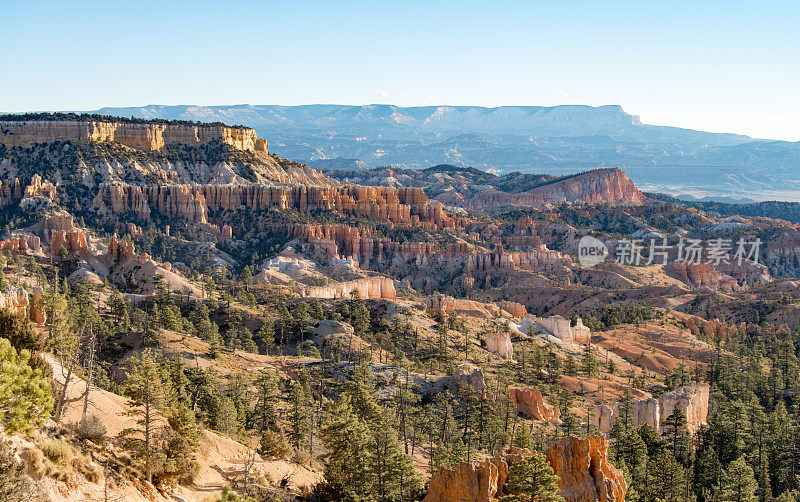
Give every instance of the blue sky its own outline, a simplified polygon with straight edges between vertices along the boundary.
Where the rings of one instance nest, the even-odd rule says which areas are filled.
[[[173,1],[55,2],[0,0],[0,75],[0,111],[78,110],[151,104],[226,104],[389,103],[403,105],[453,104],[495,106],[504,105],[619,104],[645,122],[795,141],[800,140],[800,3],[787,1],[599,2],[446,2],[440,1],[236,2]]]

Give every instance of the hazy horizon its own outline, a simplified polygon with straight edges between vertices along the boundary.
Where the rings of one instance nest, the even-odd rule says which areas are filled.
[[[756,138],[800,141],[800,67],[790,64],[800,40],[794,21],[800,14],[800,5],[790,2],[679,2],[666,5],[619,1],[602,4],[581,1],[563,5],[511,2],[489,8],[476,2],[380,4],[356,1],[291,4],[272,2],[141,2],[134,4],[111,4],[99,2],[26,4],[1,0],[0,41],[7,48],[4,67],[9,78],[0,80],[0,111],[76,110],[181,103],[211,106],[229,103],[280,103],[288,106],[321,103],[357,104],[387,102],[401,106],[426,106],[444,103],[468,106],[620,105],[643,122],[704,131],[743,134]]]

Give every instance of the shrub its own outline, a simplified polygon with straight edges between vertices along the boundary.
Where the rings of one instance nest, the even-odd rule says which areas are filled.
[[[288,458],[292,453],[292,448],[282,431],[278,432],[268,430],[264,432],[261,438],[260,445],[260,453],[266,455],[278,458]]]
[[[45,473],[44,457],[41,451],[36,448],[27,448],[22,453],[22,457],[27,465],[31,475],[38,479],[42,477]]]
[[[38,501],[43,499],[37,485],[31,481],[29,477],[24,474],[23,466],[16,462],[11,446],[4,441],[0,441],[0,499],[5,502]],[[23,451],[23,459],[27,455]]]
[[[293,462],[306,467],[311,467],[311,456],[308,452],[302,451],[296,451],[292,456],[291,460]]]
[[[68,442],[58,439],[44,440],[41,448],[43,453],[49,460],[55,464],[63,466],[71,465],[71,462],[74,455],[74,449]]]
[[[80,439],[89,440],[96,444],[103,444],[107,432],[106,428],[96,415],[90,414],[78,423],[75,430],[76,434]]]

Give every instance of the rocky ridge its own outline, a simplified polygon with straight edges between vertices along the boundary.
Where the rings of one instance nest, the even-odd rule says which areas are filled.
[[[69,141],[79,144],[87,144],[95,142],[111,142],[146,151],[158,150],[167,145],[181,145],[196,146],[218,141],[240,150],[266,154],[268,146],[266,140],[258,138],[254,129],[219,125],[198,125],[151,123],[141,123],[88,120],[7,120],[0,122],[0,143],[10,147],[20,147],[27,148],[39,143],[62,141]]]

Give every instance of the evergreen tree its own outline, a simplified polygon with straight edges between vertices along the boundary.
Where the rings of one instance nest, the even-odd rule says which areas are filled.
[[[124,393],[129,399],[129,405],[132,409],[127,413],[136,418],[137,427],[125,429],[121,434],[124,438],[126,446],[133,451],[138,458],[143,459],[145,468],[145,475],[148,481],[152,483],[154,469],[159,456],[156,446],[156,438],[159,431],[158,409],[165,403],[165,393],[158,361],[159,354],[152,349],[146,349],[138,355],[128,359],[125,366],[127,379],[124,385]]]
[[[585,374],[590,377],[594,377],[598,370],[598,363],[596,357],[595,357],[590,345],[586,345],[583,352],[582,369]]]
[[[564,498],[559,495],[558,478],[542,453],[534,452],[531,457],[516,463],[510,467],[505,489],[511,494],[500,498],[500,502],[563,502]]]
[[[758,486],[756,482],[752,468],[745,462],[744,458],[740,457],[729,464],[726,470],[723,479],[719,497],[719,501],[730,502],[755,502],[758,500],[755,493]]]
[[[278,420],[275,405],[277,401],[278,393],[277,385],[273,376],[266,372],[264,372],[258,376],[254,382],[257,392],[257,399],[251,415],[253,417],[250,421],[253,427],[263,434],[267,430],[277,431],[278,427]]]
[[[325,456],[327,463],[324,470],[325,483],[317,489],[323,493],[323,499],[334,500],[357,500],[359,495],[371,493],[373,486],[370,481],[371,457],[369,450],[370,435],[368,425],[359,419],[351,405],[349,396],[344,393],[337,403],[329,421],[321,431],[321,437],[328,453]]]
[[[666,445],[676,459],[680,461],[685,465],[688,463],[689,452],[687,419],[683,411],[676,407],[673,412],[663,423],[663,435],[666,441]]]
[[[53,401],[49,380],[42,375],[40,370],[31,368],[28,363],[30,356],[28,350],[23,349],[18,352],[6,338],[0,338],[0,429],[9,434],[20,432],[28,432],[34,427],[41,426],[53,410]]]
[[[292,386],[289,416],[289,422],[290,426],[289,433],[289,438],[294,448],[299,450],[301,445],[308,433],[308,420],[307,399],[305,391],[299,383],[295,382]]]
[[[689,492],[688,485],[684,470],[671,453],[667,451],[662,451],[649,460],[647,468],[647,484],[644,488],[648,500],[668,502],[684,502],[687,498]]]

